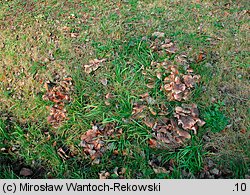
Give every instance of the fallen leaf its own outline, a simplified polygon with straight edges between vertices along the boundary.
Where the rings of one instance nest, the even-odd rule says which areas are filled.
[[[151,89],[154,88],[154,83],[150,83],[146,84],[147,87]]]
[[[100,59],[102,60],[96,59],[92,60],[90,60],[89,63],[90,64],[84,65],[83,64],[84,70],[87,74],[89,74],[94,71],[95,71],[100,67],[102,63],[106,61],[106,59]]]
[[[197,59],[196,60],[197,64],[198,63],[202,61],[206,58],[206,54],[204,52],[200,52],[198,55]]]
[[[144,99],[148,97],[149,97],[149,93],[147,91],[146,93],[139,95],[142,99]]]
[[[103,102],[106,104],[104,105],[110,106],[111,104],[111,103],[107,101]]]
[[[29,176],[33,175],[33,171],[31,169],[23,167],[20,171],[19,175],[22,176],[28,177]]]
[[[58,155],[64,160],[66,160],[70,158],[70,156],[68,155],[70,153],[69,149],[66,147],[62,147],[64,148],[60,147],[57,151]],[[65,153],[69,153],[67,154]]]
[[[157,146],[157,141],[154,139],[149,139],[148,142],[150,147],[152,148],[156,148]]]
[[[79,33],[70,33],[70,37],[73,38],[77,38],[79,35]]]
[[[119,173],[121,175],[125,174],[127,169],[123,167]]]
[[[246,129],[242,129],[239,131],[243,134],[246,134]]]
[[[147,127],[152,128],[154,127],[155,122],[154,121],[150,121],[147,119],[148,120],[143,120],[143,122]]]
[[[167,169],[163,167],[156,167],[158,168],[153,168],[154,172],[157,174],[163,173],[167,173],[170,171],[165,170]]]
[[[118,155],[119,154],[118,150],[114,150],[113,153],[114,155]]]
[[[154,32],[153,34],[152,32],[152,37],[162,38],[166,35],[162,32]]]
[[[57,142],[55,140],[52,145],[54,148],[57,144]]]
[[[113,94],[109,93],[107,93],[105,97],[107,99],[113,98],[114,97]]]
[[[132,115],[136,115],[137,114],[143,112],[143,111],[147,106],[146,105],[142,105],[138,103],[134,103],[132,111]]]
[[[109,81],[105,78],[103,79],[101,79],[100,82],[105,86],[107,86],[108,82]]]
[[[155,173],[155,174],[168,173],[171,171],[167,171],[167,169],[165,167],[157,166],[153,161],[152,159],[150,162],[149,160],[149,164],[153,169]]]
[[[110,173],[105,171],[101,171],[99,174],[99,179],[107,179],[110,175]]]

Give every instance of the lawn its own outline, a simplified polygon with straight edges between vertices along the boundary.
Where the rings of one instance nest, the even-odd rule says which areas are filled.
[[[250,157],[249,98],[250,94],[249,79],[249,37],[249,4],[247,0],[236,1],[224,0],[220,1],[210,0],[113,0],[73,0],[62,1],[52,0],[8,0],[0,2],[0,165],[0,178],[132,178],[140,179],[227,178],[250,178]]]

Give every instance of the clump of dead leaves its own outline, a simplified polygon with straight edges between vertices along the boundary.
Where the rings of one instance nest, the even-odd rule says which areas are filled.
[[[90,157],[93,161],[91,162],[94,164],[99,164],[101,156],[108,150],[109,150],[110,146],[106,141],[107,140],[111,138],[118,138],[120,137],[122,133],[122,129],[118,128],[116,128],[116,124],[112,123],[109,123],[105,125],[99,124],[93,124],[91,129],[84,133],[81,137],[81,147],[83,147],[83,152],[86,157]],[[117,153],[117,150],[113,152]]]
[[[72,79],[71,77],[67,77],[62,80],[55,83],[50,81],[46,82],[45,81],[44,88],[46,89],[46,93],[47,94],[43,95],[43,99],[49,101],[53,102],[55,104],[51,107],[48,107],[50,114],[47,119],[48,123],[52,125],[55,128],[59,127],[66,118],[65,102],[66,103],[70,103],[71,99],[70,95],[73,89]]]

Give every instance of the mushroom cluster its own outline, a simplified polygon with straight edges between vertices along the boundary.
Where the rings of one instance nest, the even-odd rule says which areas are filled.
[[[195,84],[199,82],[200,78],[200,76],[199,75],[195,75],[193,76],[189,74],[190,75],[186,75],[180,74],[177,68],[178,67],[172,65],[171,67],[170,65],[167,69],[170,73],[170,75],[166,77],[165,76],[163,88],[169,100],[172,101],[176,100],[178,101],[187,100],[191,89],[195,87]]]
[[[66,77],[68,78],[65,78],[61,81],[57,83],[50,82],[46,82],[44,86],[46,90],[46,94],[44,96],[43,94],[43,99],[55,103],[53,106],[48,108],[50,112],[50,114],[47,118],[48,123],[52,125],[55,129],[56,128],[61,125],[61,124],[66,118],[66,110],[64,109],[65,103],[69,103],[71,100],[70,94],[73,89],[72,78],[70,77]]]
[[[112,123],[109,123],[104,126],[97,124],[93,125],[91,129],[84,133],[81,137],[82,142],[81,140],[80,146],[83,147],[83,152],[85,156],[89,157],[93,160],[92,163],[95,164],[99,164],[100,160],[100,158],[109,147],[109,144],[104,140],[108,140],[108,139],[117,137],[118,138],[120,137],[122,133],[122,129],[116,128],[116,124]]]
[[[182,104],[182,107],[176,107],[175,110],[174,116],[176,117],[178,121],[178,125],[179,125],[185,130],[193,130],[194,132],[194,134],[196,134],[199,126],[201,127],[202,126],[206,123],[205,122],[199,118],[199,112],[196,104]]]
[[[165,37],[165,34],[161,32],[154,32],[151,37],[152,41],[150,47],[154,52],[158,52],[159,54],[163,53],[172,54],[176,53],[177,49],[176,44],[169,39],[167,38],[168,39],[163,38]]]
[[[161,118],[161,120],[156,122],[155,123],[152,129],[153,131],[152,136],[153,134],[153,138],[150,139],[149,142],[150,147],[155,148],[165,148],[166,146],[171,148],[175,148],[180,146],[180,145],[184,143],[184,141],[191,138],[191,135],[186,131],[179,128],[177,124],[173,119],[165,118]]]

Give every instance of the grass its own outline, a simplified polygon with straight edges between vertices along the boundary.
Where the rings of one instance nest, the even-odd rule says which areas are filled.
[[[19,172],[22,167],[28,167],[35,171],[31,178],[98,178],[101,171],[111,172],[110,178],[117,178],[114,168],[126,168],[123,178],[198,178],[207,165],[207,159],[212,159],[218,169],[226,173],[221,177],[230,178],[246,178],[250,164],[249,123],[249,41],[249,36],[247,32],[249,25],[248,1],[233,2],[229,1],[182,1],[172,1],[130,0],[125,2],[115,1],[42,1],[38,3],[31,1],[12,0],[0,3],[1,32],[0,37],[0,148],[6,148],[0,152],[0,178],[21,178]],[[198,133],[180,149],[172,150],[149,148],[147,140],[151,137],[150,130],[139,120],[131,118],[133,103],[139,100],[139,95],[147,92],[160,104],[165,104],[169,109],[169,116],[173,115],[173,108],[180,103],[166,101],[165,95],[158,89],[162,81],[158,80],[153,89],[147,89],[147,77],[142,74],[143,68],[150,68],[151,61],[162,61],[166,59],[174,64],[178,64],[176,59],[180,54],[185,54],[194,71],[201,76],[201,82],[192,93],[189,103],[194,101],[198,106],[202,118],[206,121],[206,125],[199,129]],[[68,75],[72,76],[74,82],[73,101],[67,105],[68,119],[59,129],[52,128],[47,122],[48,111],[46,107],[52,104],[42,99],[44,92],[43,83],[49,80],[54,81],[57,77],[62,78]],[[118,128],[123,128],[123,135],[119,138],[113,138],[107,141],[111,146],[97,165],[92,165],[89,158],[85,159],[79,145],[82,135],[90,128],[93,121],[106,123],[115,122]],[[174,55],[159,55],[149,48],[151,34],[157,31],[164,32],[166,37],[176,42],[178,49]],[[98,69],[89,75],[85,73],[82,65],[95,58],[107,58],[106,62]],[[75,154],[73,158],[64,161],[56,151],[61,147],[66,148]],[[157,174],[149,164],[151,160],[157,161],[157,166],[171,168],[170,172]],[[109,99],[110,106],[105,104],[107,93],[112,93],[114,98]],[[199,62],[195,61],[201,52],[205,52],[205,58]],[[99,80],[107,79],[108,83],[105,87]],[[74,39],[70,33],[80,33]],[[113,154],[115,150],[119,151],[117,155]],[[124,150],[128,155],[122,155]],[[202,30],[197,29],[202,25]],[[209,141],[203,137],[209,137]]]

